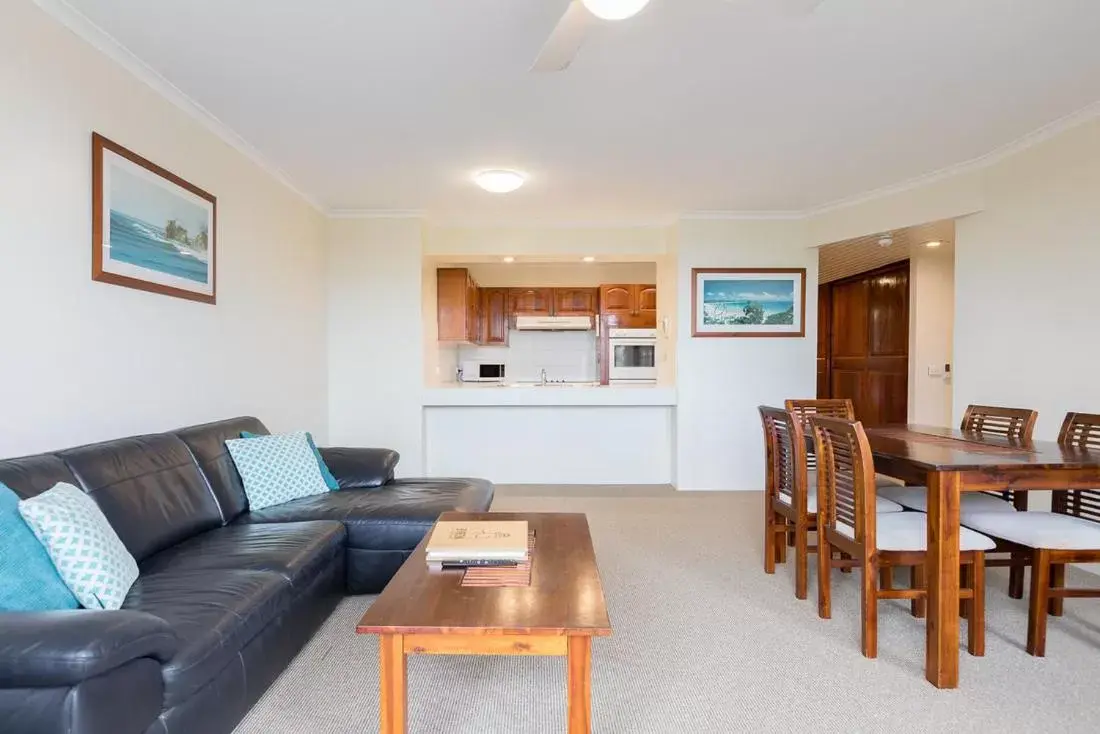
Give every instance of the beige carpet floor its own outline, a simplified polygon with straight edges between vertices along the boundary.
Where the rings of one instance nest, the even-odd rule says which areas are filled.
[[[939,691],[923,678],[924,627],[900,601],[882,603],[877,661],[860,656],[857,576],[835,575],[833,620],[819,620],[813,601],[796,601],[789,567],[767,577],[761,568],[760,494],[674,494],[667,492],[570,488],[552,497],[529,491],[502,491],[493,509],[505,511],[570,511],[588,514],[615,636],[595,642],[593,657],[593,731],[609,733],[810,732],[1100,732],[1100,600],[1068,600],[1065,618],[1051,620],[1046,660],[1025,654],[1026,602],[1007,598],[1003,572],[989,573],[987,655],[978,659],[961,652],[959,690]],[[564,731],[564,666],[561,658],[413,657],[409,665],[410,732],[417,734],[559,733]],[[345,601],[237,729],[238,734],[344,734],[378,731],[377,639],[353,634],[354,625],[374,597],[353,597]],[[1071,573],[1071,584],[1098,580],[1093,575]]]

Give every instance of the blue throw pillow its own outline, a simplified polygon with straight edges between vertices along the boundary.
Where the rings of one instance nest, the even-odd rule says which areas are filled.
[[[225,444],[241,477],[250,508],[254,511],[302,498],[329,492],[304,431],[285,434],[261,436],[248,439],[227,439]]]
[[[19,497],[9,488],[0,483],[0,611],[42,611],[78,609],[79,603],[57,572],[46,550],[23,519],[18,510]]]
[[[331,490],[336,490],[340,489],[338,481],[331,472],[325,463],[312,437],[311,433],[305,432],[306,439],[316,458],[321,473],[327,487]],[[245,431],[241,431],[241,438],[247,439],[260,437],[263,434],[257,434]]]

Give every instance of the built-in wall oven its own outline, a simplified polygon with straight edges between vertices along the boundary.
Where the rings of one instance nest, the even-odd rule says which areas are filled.
[[[655,383],[657,379],[657,362],[656,357],[657,329],[650,329],[611,328],[608,332],[608,376],[610,384],[638,384]]]

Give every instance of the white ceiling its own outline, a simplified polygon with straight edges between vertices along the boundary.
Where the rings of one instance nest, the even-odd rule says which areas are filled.
[[[910,258],[916,251],[930,241],[940,241],[938,252],[946,254],[953,253],[955,234],[955,224],[953,220],[943,220],[891,231],[871,234],[822,246],[819,250],[819,283],[825,283],[866,272],[896,262]],[[878,243],[887,236],[893,241],[887,247]]]
[[[534,75],[527,71],[568,2],[560,0],[68,0],[71,5],[255,147],[299,188],[330,209],[421,210],[440,220],[471,221],[647,222],[667,220],[684,211],[792,211],[816,207],[977,158],[1100,99],[1100,3],[1093,0],[826,0],[814,14],[800,17],[777,13],[769,0],[655,0],[635,19],[597,26],[568,71]],[[485,194],[468,182],[472,170],[500,166],[518,167],[532,175],[528,187],[504,197]]]

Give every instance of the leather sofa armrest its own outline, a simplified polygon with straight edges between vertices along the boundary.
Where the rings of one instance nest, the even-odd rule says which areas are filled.
[[[0,612],[0,688],[18,688],[68,686],[103,674],[139,658],[152,658],[164,664],[178,651],[180,640],[164,619],[143,612],[124,610],[76,610],[41,612]]]
[[[379,487],[393,480],[395,468],[400,458],[398,452],[389,449],[367,448],[320,448],[321,455],[330,471],[337,480],[341,489],[366,488],[374,488]]]

